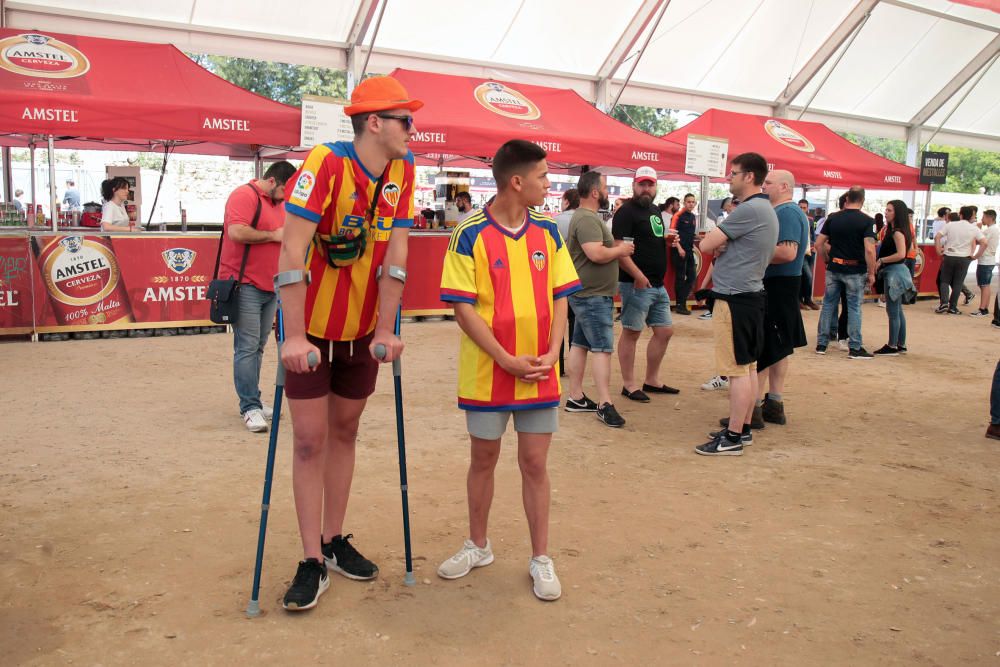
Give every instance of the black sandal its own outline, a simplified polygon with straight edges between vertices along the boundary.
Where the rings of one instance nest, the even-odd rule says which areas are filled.
[[[623,386],[621,394],[631,400],[643,403],[651,402],[649,396],[645,394],[642,390],[637,390],[630,392]]]

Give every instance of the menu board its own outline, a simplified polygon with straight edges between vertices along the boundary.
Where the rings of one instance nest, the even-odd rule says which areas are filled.
[[[689,134],[687,140],[687,147],[685,167],[685,173],[689,175],[719,178],[726,176],[726,169],[728,165],[728,139],[703,135]]]
[[[309,95],[303,95],[302,100],[302,107],[300,133],[300,146],[311,147],[325,142],[340,141],[351,141],[355,138],[350,119],[344,112],[347,102],[337,98]]]

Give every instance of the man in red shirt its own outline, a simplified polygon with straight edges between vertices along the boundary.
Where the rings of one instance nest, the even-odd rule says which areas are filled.
[[[267,432],[271,409],[262,403],[259,382],[263,351],[274,320],[277,303],[273,285],[273,277],[277,270],[284,223],[283,201],[285,184],[296,170],[288,161],[279,161],[271,165],[261,178],[240,186],[232,192],[226,204],[219,273],[219,279],[236,278],[241,282],[238,294],[239,316],[234,326],[234,353],[233,376],[241,414],[250,432]]]

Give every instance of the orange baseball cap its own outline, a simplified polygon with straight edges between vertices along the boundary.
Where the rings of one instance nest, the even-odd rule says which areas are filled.
[[[390,76],[379,76],[366,79],[356,86],[351,95],[351,105],[345,108],[345,115],[352,116],[357,114],[402,108],[415,112],[425,105],[422,101],[409,98],[405,89],[397,80]]]

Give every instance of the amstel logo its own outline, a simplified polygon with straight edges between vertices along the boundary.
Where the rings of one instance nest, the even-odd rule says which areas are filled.
[[[485,108],[501,116],[522,120],[531,120],[538,119],[541,115],[540,111],[537,106],[522,94],[515,90],[497,82],[487,82],[478,86],[474,92],[475,99]]]
[[[771,119],[765,122],[764,127],[765,131],[775,140],[785,146],[799,151],[811,153],[815,151],[814,145],[800,133],[777,120]]]
[[[914,266],[914,273],[913,278],[915,279],[919,277],[922,273],[924,269],[925,265],[925,258],[923,250],[918,246]]]
[[[9,37],[0,41],[0,67],[16,74],[48,78],[72,78],[81,76],[89,70],[90,64],[85,55],[77,49],[56,39],[35,33],[29,33]]]

